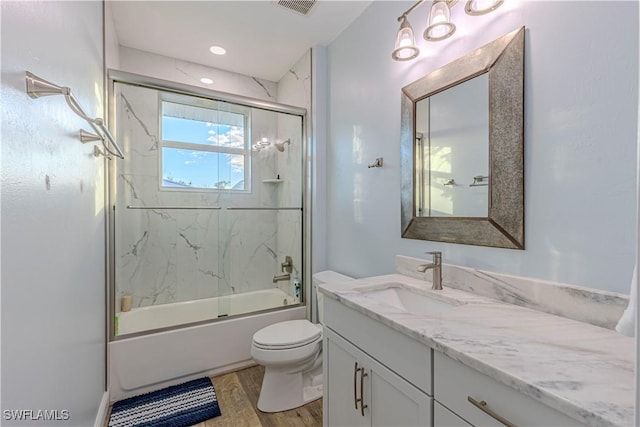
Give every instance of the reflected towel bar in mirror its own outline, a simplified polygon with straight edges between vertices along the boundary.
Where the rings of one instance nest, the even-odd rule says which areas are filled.
[[[489,184],[489,178],[488,176],[484,176],[478,175],[479,176],[474,176],[473,179],[474,180],[472,184],[469,184],[470,187],[483,186],[488,186]]]

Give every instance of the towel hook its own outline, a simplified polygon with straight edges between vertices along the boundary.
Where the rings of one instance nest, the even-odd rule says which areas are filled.
[[[80,140],[83,144],[85,143],[98,141],[103,139],[99,135],[91,133],[82,129],[81,128],[79,134]]]
[[[378,157],[380,158],[376,158],[374,162],[368,165],[368,168],[381,167],[383,166],[383,157]]]

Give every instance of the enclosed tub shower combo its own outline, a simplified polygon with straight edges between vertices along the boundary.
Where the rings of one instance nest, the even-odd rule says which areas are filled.
[[[110,284],[111,306],[110,381],[114,399],[138,393],[166,383],[255,363],[250,354],[253,333],[269,324],[308,317],[305,287],[310,279],[306,259],[305,177],[304,160],[306,154],[305,109],[236,96],[120,72],[110,72],[113,127],[126,159],[110,161]]]

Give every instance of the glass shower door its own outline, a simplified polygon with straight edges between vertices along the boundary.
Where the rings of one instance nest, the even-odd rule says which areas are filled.
[[[162,142],[162,136],[172,135],[163,124],[163,94],[160,90],[115,82],[116,131],[126,153],[126,159],[115,163],[112,178],[114,191],[111,195],[114,215],[115,307],[117,328],[115,336],[206,320],[217,316],[217,304],[205,300],[217,297],[219,281],[218,237],[220,212],[216,199],[217,195],[185,191],[184,176],[161,162],[167,159],[167,148]],[[193,150],[170,147],[169,155],[193,157]]]
[[[114,262],[114,291],[116,335],[135,333],[291,306],[303,302],[301,286],[297,292],[295,284],[303,282],[303,218],[302,211],[304,138],[303,116],[122,82],[114,82],[114,95],[117,139],[123,143],[126,160],[112,163],[111,188]]]
[[[251,111],[251,194],[229,194],[223,206],[223,216],[226,230],[220,233],[226,236],[222,269],[226,272],[224,281],[220,282],[221,307],[229,307],[231,316],[289,306],[302,302],[302,290],[300,285],[296,299],[295,282],[302,283],[303,254],[302,249],[303,134],[302,117],[253,107]]]

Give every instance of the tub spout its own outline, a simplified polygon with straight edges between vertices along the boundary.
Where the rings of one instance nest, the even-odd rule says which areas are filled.
[[[275,275],[273,278],[273,283],[278,283],[276,282],[280,281],[290,280],[290,274],[283,274],[281,275]]]

